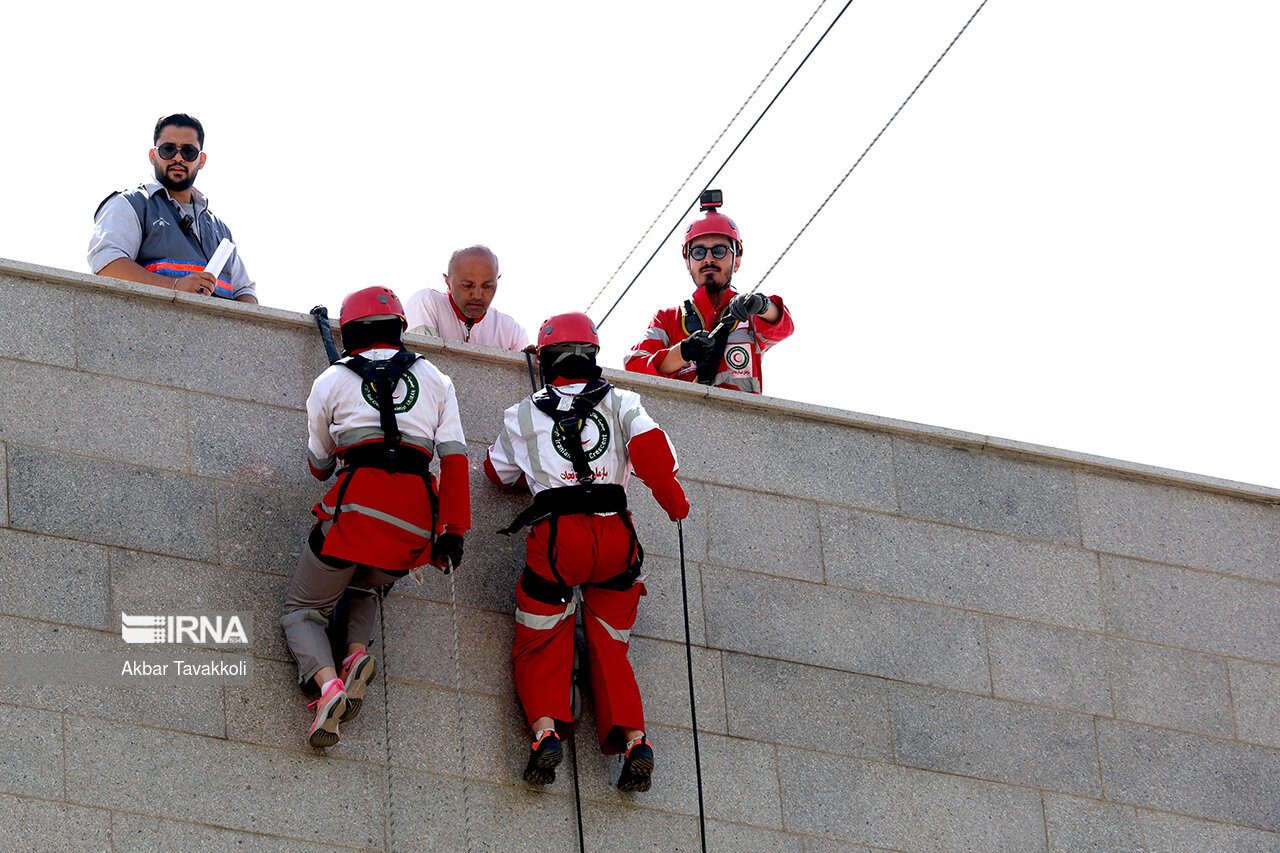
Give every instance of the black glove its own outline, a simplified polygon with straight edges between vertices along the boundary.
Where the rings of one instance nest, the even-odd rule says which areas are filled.
[[[763,315],[768,311],[772,304],[771,300],[766,296],[758,293],[740,294],[733,297],[727,307],[726,313],[739,322],[744,322],[754,315]]]
[[[431,562],[446,574],[460,565],[463,555],[463,536],[453,533],[443,533],[438,536],[432,546]]]
[[[687,362],[702,362],[709,358],[715,347],[714,338],[706,330],[700,330],[693,333],[680,344],[680,355]]]

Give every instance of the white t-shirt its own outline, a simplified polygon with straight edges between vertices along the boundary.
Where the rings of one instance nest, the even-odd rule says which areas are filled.
[[[460,319],[448,294],[427,288],[415,293],[404,303],[409,332],[423,331],[436,337],[515,351],[523,350],[529,343],[528,334],[520,324],[509,316],[490,308],[482,318],[469,326]]]
[[[536,494],[546,489],[577,485],[578,478],[568,451],[557,444],[559,438],[553,431],[555,422],[534,405],[529,396],[504,412],[504,431],[488,450],[489,461],[502,483],[511,485],[523,474],[532,492]],[[583,448],[596,476],[596,484],[627,484],[633,469],[628,446],[634,437],[660,427],[644,409],[639,396],[633,392],[613,387],[587,417],[581,432]],[[567,402],[583,390],[585,383],[574,383],[552,389]],[[668,439],[667,443],[674,461],[675,452]]]

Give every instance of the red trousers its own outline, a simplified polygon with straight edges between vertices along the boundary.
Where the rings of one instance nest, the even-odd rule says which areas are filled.
[[[644,729],[642,702],[628,656],[630,630],[635,622],[639,597],[647,592],[641,582],[622,590],[603,589],[593,585],[621,574],[632,564],[632,534],[620,516],[571,515],[559,518],[555,551],[556,568],[566,585],[581,587],[585,634],[600,746],[606,754],[622,751],[621,729]],[[529,597],[522,584],[517,587],[517,610],[513,656],[515,688],[530,724],[544,715],[565,723],[572,720],[570,687],[571,683],[576,603],[548,604]],[[546,520],[533,524],[526,543],[526,564],[541,577],[555,582],[548,560],[548,540],[551,522]]]

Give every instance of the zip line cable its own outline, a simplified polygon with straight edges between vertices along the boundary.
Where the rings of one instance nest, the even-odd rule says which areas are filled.
[[[866,147],[854,163],[831,191],[796,235],[748,293],[755,293],[769,275],[827,204],[897,117],[959,39],[986,4],[987,0],[982,1],[965,23],[880,130]]]
[[[775,61],[710,146],[695,165],[678,188],[607,280],[584,309],[584,313],[589,312],[599,298],[605,291],[651,232],[653,228],[667,212],[672,204],[679,196],[690,180],[742,113],[825,4],[828,0],[821,0],[818,6]]]
[[[711,185],[785,90],[850,6],[854,0],[847,0],[846,4],[808,52],[744,135],[704,186],[704,191]],[[655,257],[660,249],[676,230],[697,202],[696,196],[695,201],[691,202],[643,265],[602,318],[595,325],[599,328],[621,301]]]

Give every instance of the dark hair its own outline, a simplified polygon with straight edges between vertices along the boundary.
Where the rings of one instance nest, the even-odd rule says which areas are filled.
[[[153,145],[158,141],[164,127],[169,126],[193,128],[197,133],[199,144],[203,148],[205,137],[203,126],[199,120],[185,113],[165,115],[158,119],[155,126],[153,138]]]

